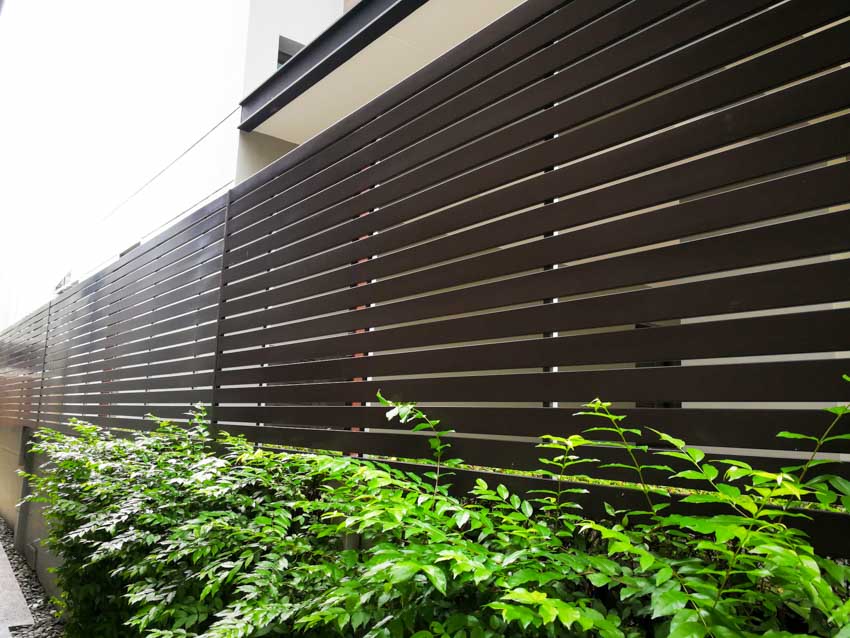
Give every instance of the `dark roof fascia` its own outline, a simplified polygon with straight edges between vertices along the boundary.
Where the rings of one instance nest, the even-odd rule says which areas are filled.
[[[239,130],[251,131],[272,115],[329,74],[426,2],[428,0],[363,0],[336,21],[241,101],[242,110]]]

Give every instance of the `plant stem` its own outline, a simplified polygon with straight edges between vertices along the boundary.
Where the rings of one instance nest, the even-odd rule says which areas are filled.
[[[808,471],[825,441],[829,436],[831,432],[841,419],[844,413],[839,413],[833,420],[818,440],[811,455],[802,469],[799,480],[800,484],[802,484]]]
[[[627,440],[624,435],[623,431],[616,422],[613,414],[607,408],[603,406],[603,410],[610,421],[614,424],[626,450],[638,474],[642,490],[649,506],[649,510],[652,511],[654,506],[650,496],[650,492],[647,484],[644,478],[641,467],[636,458],[633,452],[633,447]]]
[[[712,609],[716,608],[719,603],[720,598],[730,578],[739,557],[746,546],[752,533],[753,529],[758,521],[759,516],[766,506],[771,500],[778,486],[775,486],[767,496],[763,497],[747,528],[743,538],[733,553],[725,571],[723,580],[718,588]]]

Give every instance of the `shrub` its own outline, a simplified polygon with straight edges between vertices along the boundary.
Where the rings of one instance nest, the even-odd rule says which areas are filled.
[[[254,636],[324,636],[481,638],[497,636],[716,637],[816,635],[850,637],[849,568],[815,553],[805,536],[794,528],[803,500],[815,496],[823,507],[846,512],[850,503],[850,484],[835,476],[808,477],[816,459],[783,473],[762,472],[736,460],[707,463],[701,451],[658,431],[668,450],[659,453],[692,466],[677,475],[699,488],[682,500],[725,510],[723,514],[685,515],[672,512],[670,495],[646,482],[635,452],[642,432],[628,427],[598,399],[586,407],[601,425],[580,436],[544,438],[545,468],[553,489],[524,497],[480,480],[461,498],[450,493],[451,473],[460,461],[446,458],[450,448],[447,432],[413,405],[387,402],[388,416],[430,434],[436,469],[422,476],[380,462],[340,456],[269,451],[224,433],[214,446],[199,406],[185,428],[161,420],[153,431],[124,438],[89,424],[72,423],[73,436],[41,429],[34,450],[50,458],[48,472],[31,477],[35,500],[48,503],[49,546],[65,560],[57,570],[69,638],[122,636],[231,638]],[[608,505],[608,521],[587,520],[571,498],[587,488],[568,474],[591,460],[578,455],[600,429],[614,435],[627,454],[647,507],[640,511],[618,511]],[[835,422],[814,444],[816,450],[837,436],[836,424],[848,408],[834,408]]]

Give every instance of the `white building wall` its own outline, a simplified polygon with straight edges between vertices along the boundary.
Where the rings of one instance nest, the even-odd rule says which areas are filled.
[[[245,96],[253,90],[277,70],[277,55],[280,35],[305,45],[311,41],[341,16],[344,10],[343,0],[250,0],[249,18],[247,27],[246,48],[243,85]]]

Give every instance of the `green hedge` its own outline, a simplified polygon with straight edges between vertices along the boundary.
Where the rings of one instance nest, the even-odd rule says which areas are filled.
[[[57,573],[69,638],[150,637],[344,636],[484,638],[494,636],[576,636],[631,637],[850,636],[849,568],[815,553],[803,534],[793,528],[801,498],[814,494],[824,507],[845,512],[850,504],[850,485],[836,477],[807,479],[810,463],[784,474],[762,472],[738,462],[706,463],[700,451],[660,432],[672,455],[692,465],[681,477],[695,481],[689,502],[726,506],[724,516],[684,516],[667,513],[668,494],[641,482],[644,467],[632,467],[647,504],[643,512],[617,511],[611,502],[607,522],[586,520],[571,498],[577,484],[559,480],[591,461],[579,454],[592,436],[546,437],[544,471],[554,478],[552,491],[522,497],[481,481],[462,499],[448,494],[452,466],[446,432],[412,405],[389,405],[389,416],[430,434],[438,471],[421,477],[352,457],[267,451],[225,434],[214,447],[200,408],[188,428],[161,422],[154,431],[120,439],[90,424],[74,423],[74,436],[41,429],[34,449],[51,460],[43,477],[30,476],[35,499],[47,503],[51,547],[65,560]],[[631,455],[642,432],[629,428],[597,400],[587,407]],[[813,446],[839,435],[837,423],[847,408],[836,408],[834,425]]]

